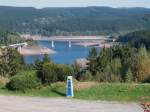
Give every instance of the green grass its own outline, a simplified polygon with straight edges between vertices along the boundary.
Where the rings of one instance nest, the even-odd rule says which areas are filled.
[[[75,98],[79,99],[92,100],[99,100],[116,101],[140,101],[141,97],[150,97],[150,84],[115,84],[117,83],[112,84],[106,83],[102,83],[104,84],[98,84],[95,86],[91,88],[86,89],[78,90],[75,91]],[[49,97],[65,97],[65,86],[64,84],[62,85],[53,84],[50,88],[50,86],[41,88],[41,89],[36,90],[32,90],[25,92],[27,93],[19,92],[15,92],[7,90],[5,87],[1,86],[0,87],[0,94],[11,95],[28,96],[32,96]]]
[[[35,96],[46,97],[64,97],[65,95],[65,86],[60,86],[60,84],[58,88],[57,85],[50,86],[44,87],[40,88],[42,89],[29,90],[25,92],[17,91],[11,91],[7,89],[3,86],[1,84],[0,89],[0,94],[9,95],[24,96],[30,96],[37,97]]]
[[[104,83],[106,84],[100,84],[96,86],[89,89],[83,90],[76,92],[76,98],[82,99],[95,100],[100,100],[117,101],[140,101],[141,97],[150,97],[150,84],[108,84]]]

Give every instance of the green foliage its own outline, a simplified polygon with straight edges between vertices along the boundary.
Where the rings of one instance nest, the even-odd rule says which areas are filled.
[[[61,64],[56,66],[58,67],[57,74],[57,79],[58,77],[57,81],[65,81],[67,78],[67,76],[73,76],[74,75],[74,71],[72,67],[68,65],[63,65]]]
[[[115,83],[100,83],[102,84],[98,84],[89,88],[87,88],[76,90],[75,94],[75,98],[79,99],[90,100],[96,100],[113,101],[120,101],[125,102],[127,101],[132,102],[134,101],[139,102],[143,96],[144,97],[150,96],[150,85],[148,84],[133,84]],[[11,95],[31,96],[50,97],[64,97],[65,95],[66,90],[65,83],[63,84],[53,84],[50,86],[44,87],[40,89],[36,89],[28,91],[29,92],[13,91],[8,91],[5,87],[1,86],[0,87],[0,94]],[[81,84],[82,86],[82,82],[80,82]],[[80,89],[80,86],[79,87]]]
[[[42,74],[39,74],[39,78],[41,78],[42,82],[45,84],[51,84],[52,82],[56,82],[57,80],[57,66],[51,63],[44,63],[42,69]]]
[[[138,102],[140,101],[142,97],[150,96],[150,85],[148,84],[133,84],[117,83],[101,83],[103,84],[98,84],[97,86],[86,89],[81,90],[76,92],[75,97],[79,99],[92,100],[97,100],[114,101],[138,101]]]
[[[88,70],[92,73],[90,74],[95,75],[97,71],[96,66],[97,68],[97,62],[96,64],[97,59],[96,61],[97,57],[98,53],[97,54],[97,49],[96,48],[92,48],[90,52],[89,51],[88,61],[89,59],[90,63],[88,63]]]
[[[129,69],[126,74],[125,80],[127,83],[131,83],[133,80],[133,75],[131,70]]]
[[[92,81],[93,80],[93,76],[92,76],[91,72],[89,72],[88,70],[86,71],[78,76],[79,77],[76,77],[77,80],[82,81]]]
[[[11,29],[16,32],[35,34],[50,35],[90,35],[109,34],[113,33],[115,34],[126,33],[126,32],[138,30],[150,28],[150,9],[138,8],[118,9],[106,7],[95,7],[73,8],[48,8],[38,9],[32,8],[4,7],[0,7],[0,25],[5,27]]]
[[[35,69],[40,70],[42,70],[42,65],[45,63],[52,63],[52,62],[49,56],[47,55],[49,54],[44,54],[43,60],[42,61],[40,60],[36,60],[35,65]]]
[[[17,75],[12,77],[10,80],[10,81],[7,85],[6,87],[11,90],[23,91],[24,92],[31,89],[36,89],[40,87],[40,82],[36,75],[36,72],[34,71],[23,71],[17,74]]]
[[[43,62],[47,63],[45,62],[51,62],[51,60],[48,54],[44,54],[43,61]]]
[[[35,70],[36,68],[37,72],[39,78],[42,82],[44,85],[48,85],[57,81],[65,81],[67,76],[74,75],[75,70],[76,72],[75,68],[74,68],[71,66],[67,65],[55,64],[52,62],[51,61],[48,56],[49,55],[44,55],[44,57],[42,61],[37,61],[35,65]]]
[[[39,74],[42,74],[43,66],[44,63],[52,63],[49,56],[46,54],[45,53],[42,61],[40,60],[36,60],[35,65],[34,65],[36,70],[37,70],[38,75]]]
[[[92,48],[90,52],[89,53],[89,59],[91,59],[96,58],[98,53],[97,54],[97,49],[96,48]]]
[[[150,56],[146,49],[144,48],[146,47],[142,47],[137,51],[139,52],[135,55],[134,66],[132,67],[133,69],[134,77],[135,79],[134,80],[138,82],[143,82],[149,78],[150,76]]]
[[[90,71],[94,79],[100,82],[133,82],[131,81],[140,82],[146,82],[146,80],[148,80],[150,76],[150,55],[147,51],[145,47],[142,47],[138,49],[131,47],[127,45],[117,46],[110,48],[106,48],[102,49],[99,55],[96,56],[98,57],[92,58],[89,57],[89,58],[88,71]]]
[[[10,76],[14,75],[23,68],[24,63],[23,56],[18,53],[20,52],[17,52],[17,50],[9,48],[4,48],[6,49],[2,49],[0,57],[0,75],[5,76]]]
[[[26,41],[17,34],[18,33],[11,32],[5,29],[1,28],[0,29],[0,45],[2,45],[6,46],[10,44],[14,44],[22,42],[24,42]]]
[[[142,44],[143,45],[147,48],[146,49],[150,50],[150,30],[143,30],[141,31],[137,31],[132,33],[126,34],[128,35],[120,36],[118,40],[118,41],[122,42],[129,43],[135,47],[138,48],[140,48]]]
[[[54,82],[61,81],[65,81],[67,76],[73,75],[73,71],[72,67],[70,67],[66,65],[59,65],[51,63],[44,63],[42,67],[42,72],[38,75],[41,80],[42,80],[43,84],[50,84]]]

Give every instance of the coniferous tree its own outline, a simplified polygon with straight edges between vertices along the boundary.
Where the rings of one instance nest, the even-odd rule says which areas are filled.
[[[128,69],[127,74],[126,72],[125,82],[130,83],[133,81],[133,75],[131,69]]]
[[[88,59],[90,62],[88,64],[88,70],[93,74],[91,75],[96,75],[97,69],[97,61],[96,63],[97,59],[97,49],[96,48],[92,48],[90,52],[89,51],[89,55]]]

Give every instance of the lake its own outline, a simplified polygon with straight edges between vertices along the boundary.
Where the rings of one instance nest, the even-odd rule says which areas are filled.
[[[51,55],[49,55],[53,62],[60,64],[72,64],[74,63],[76,59],[81,58],[87,58],[90,50],[92,48],[90,47],[86,47],[78,45],[76,45],[72,43],[72,47],[70,49],[68,43],[69,42],[55,42],[55,46],[53,49],[51,46],[51,42],[47,41],[38,41],[38,44],[52,49],[55,51],[56,51],[56,53]],[[43,55],[39,55],[33,56],[33,55],[31,56],[24,56],[24,59],[27,64],[29,64],[33,63],[38,59],[40,59],[40,61],[43,57]]]

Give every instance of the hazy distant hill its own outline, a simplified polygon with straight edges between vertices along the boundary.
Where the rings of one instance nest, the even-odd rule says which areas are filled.
[[[35,34],[37,33],[45,35],[71,35],[69,34],[78,35],[82,35],[80,34],[88,35],[101,34],[120,33],[144,29],[146,29],[150,28],[150,9],[140,8],[121,8],[115,9],[117,8],[103,7],[92,7],[80,8],[82,7],[74,8],[49,8],[37,9],[30,7],[23,8],[15,7],[5,7],[1,6],[0,9],[0,26],[3,26],[8,28],[14,31],[21,32],[29,32]]]

